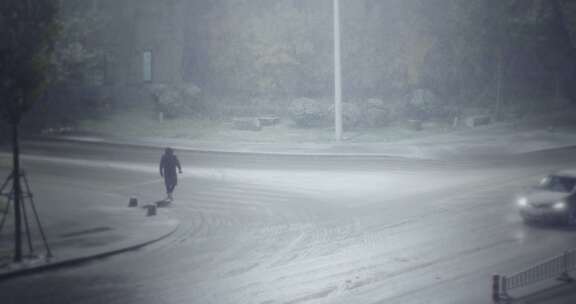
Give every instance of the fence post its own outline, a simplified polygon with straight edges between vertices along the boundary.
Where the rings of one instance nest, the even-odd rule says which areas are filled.
[[[499,303],[501,299],[500,296],[500,275],[496,275],[498,274],[492,276],[492,299],[494,303]]]
[[[563,271],[559,277],[556,279],[563,282],[568,283],[573,281],[573,279],[569,274],[570,269],[569,268],[569,264],[570,252],[566,251],[565,251],[562,257],[562,265]]]
[[[509,278],[506,276],[501,276],[501,286],[500,299],[503,301],[508,301],[511,299],[508,293],[509,287],[508,289]]]

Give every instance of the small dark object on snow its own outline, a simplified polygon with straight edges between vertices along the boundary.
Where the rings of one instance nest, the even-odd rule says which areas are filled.
[[[157,213],[157,206],[153,204],[145,206],[145,207],[147,211],[147,216],[155,216]]]
[[[129,200],[129,207],[137,207],[138,205],[138,199],[135,197],[131,197]]]
[[[169,206],[171,203],[171,201],[169,200],[158,200],[160,201],[156,201],[155,204],[158,208],[161,208]]]

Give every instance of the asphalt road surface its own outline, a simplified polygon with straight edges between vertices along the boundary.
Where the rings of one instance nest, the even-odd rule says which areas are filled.
[[[487,159],[452,162],[387,158],[258,156],[177,151],[185,170],[176,191],[174,204],[169,211],[183,223],[174,236],[141,250],[75,267],[0,282],[0,303],[151,303],[247,304],[258,303],[489,303],[492,273],[512,273],[576,245],[576,231],[567,228],[526,226],[518,216],[514,204],[515,194],[524,186],[530,185],[551,170],[576,166],[576,149],[566,149],[495,160]],[[156,170],[161,150],[65,143],[25,143],[23,160],[35,185],[49,192],[51,183],[65,183],[105,199],[136,194],[151,202],[162,196],[162,182]]]

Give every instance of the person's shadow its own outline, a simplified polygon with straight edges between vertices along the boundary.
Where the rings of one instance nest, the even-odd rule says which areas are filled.
[[[158,208],[162,208],[169,207],[171,205],[171,201],[169,200],[164,199],[157,201],[154,203],[157,207]]]

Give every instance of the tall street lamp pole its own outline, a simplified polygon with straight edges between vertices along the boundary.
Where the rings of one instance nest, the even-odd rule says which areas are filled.
[[[341,37],[340,14],[340,5],[339,0],[333,0],[334,12],[334,109],[335,133],[336,141],[340,142],[342,138],[342,85],[341,62]]]

